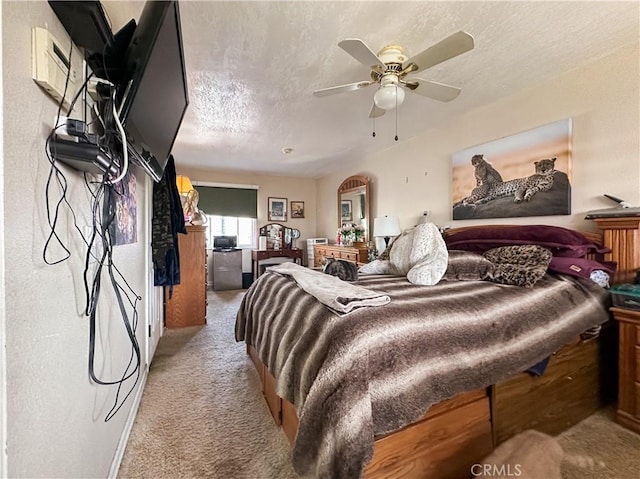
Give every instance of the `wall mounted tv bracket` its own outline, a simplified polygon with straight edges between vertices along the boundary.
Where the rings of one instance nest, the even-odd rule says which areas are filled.
[[[120,165],[117,159],[113,158],[98,145],[94,143],[82,142],[65,139],[55,135],[50,144],[50,152],[52,157],[61,162],[79,171],[83,171],[98,175],[103,175],[107,173],[113,177],[117,177],[120,172]]]
[[[87,49],[96,52],[101,52],[106,48],[111,46],[114,40],[113,35],[100,1],[91,0],[79,1],[50,0],[49,4],[75,44],[79,47]]]
[[[64,27],[75,45],[84,49],[85,59],[89,67],[97,77],[107,79],[118,86],[126,80],[126,66],[122,63],[136,26],[135,20],[131,20],[115,34],[112,32],[100,1],[92,0],[75,1],[55,0],[49,0],[49,4]]]

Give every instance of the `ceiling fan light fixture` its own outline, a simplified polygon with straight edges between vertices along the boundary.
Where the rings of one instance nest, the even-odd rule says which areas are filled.
[[[377,107],[386,110],[391,110],[402,104],[406,95],[402,88],[398,88],[397,84],[392,83],[384,85],[374,94],[374,102]]]

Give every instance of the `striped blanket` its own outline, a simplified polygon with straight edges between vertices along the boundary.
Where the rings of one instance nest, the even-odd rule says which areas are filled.
[[[479,281],[442,281],[434,286],[412,285],[405,277],[376,275],[362,276],[356,283],[371,290],[383,291],[391,297],[391,302],[381,307],[362,308],[344,316],[338,316],[305,292],[289,277],[267,271],[247,291],[237,315],[236,339],[255,347],[261,359],[276,379],[276,392],[296,406],[300,422],[292,457],[294,468],[300,475],[325,478],[358,478],[372,456],[374,440],[418,420],[431,405],[465,391],[485,387],[526,369],[551,354],[585,330],[608,320],[608,292],[590,281],[548,274],[531,289]]]

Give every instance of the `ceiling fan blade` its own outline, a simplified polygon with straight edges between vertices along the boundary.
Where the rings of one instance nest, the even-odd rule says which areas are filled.
[[[456,56],[471,50],[474,48],[474,40],[472,36],[465,32],[459,31],[421,52],[403,63],[403,69],[408,68],[411,63],[415,64],[417,68],[413,67],[411,71],[415,72],[427,69]]]
[[[385,110],[377,107],[374,102],[370,111],[369,118],[376,118],[381,116],[385,114]]]
[[[462,89],[441,83],[414,77],[404,83],[409,91],[424,96],[443,102],[447,102],[457,98]]]
[[[360,39],[346,39],[338,43],[339,48],[340,47],[358,61],[363,64],[371,68],[377,65],[384,69],[385,65],[369,47]]]
[[[322,97],[334,94],[358,90],[366,87],[372,84],[377,83],[372,81],[362,81],[349,84],[342,85],[326,88],[313,91],[313,95],[318,97]]]

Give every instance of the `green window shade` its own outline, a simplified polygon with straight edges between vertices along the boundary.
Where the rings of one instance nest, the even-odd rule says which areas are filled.
[[[237,217],[245,217],[257,219],[257,189],[252,189],[194,186],[199,195],[198,208],[202,210],[209,215],[213,215]]]

